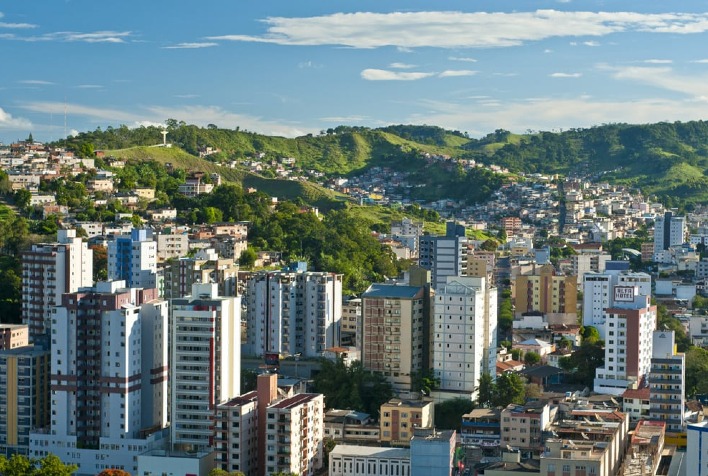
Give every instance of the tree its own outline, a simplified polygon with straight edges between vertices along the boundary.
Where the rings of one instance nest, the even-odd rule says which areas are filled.
[[[208,476],[245,476],[245,473],[244,473],[240,471],[235,471],[229,472],[220,468],[213,468],[208,474]]]
[[[582,339],[584,345],[586,343],[591,345],[597,343],[600,339],[600,335],[598,331],[595,327],[591,326],[587,326],[582,329]]]
[[[519,375],[515,373],[505,373],[498,377],[495,385],[494,406],[498,406],[505,407],[511,403],[524,404],[525,386],[523,381]]]
[[[474,409],[474,405],[471,400],[463,398],[453,398],[455,399],[446,400],[436,405],[435,410],[435,427],[442,429],[453,429],[460,430],[461,424],[462,416],[470,412]]]
[[[528,351],[524,356],[524,361],[526,365],[530,366],[534,366],[540,363],[541,359],[540,355],[537,353],[532,351]]]
[[[495,389],[493,380],[491,375],[487,371],[481,375],[478,384],[478,404],[482,407],[487,407],[491,405],[493,400],[494,396]]]
[[[489,251],[496,251],[499,245],[499,241],[490,238],[483,242],[480,246],[482,250]]]
[[[247,247],[241,254],[239,258],[239,265],[245,268],[251,268],[254,266],[257,259],[257,253],[251,247]]]
[[[241,387],[242,395],[250,391],[256,390],[257,386],[257,376],[258,374],[254,371],[248,369],[244,369],[241,373]]]
[[[9,460],[4,456],[0,456],[0,474],[4,476],[70,476],[78,470],[78,466],[65,464],[55,455],[50,454],[40,459],[30,459],[25,456],[15,454]]]
[[[421,392],[426,395],[430,395],[431,392],[439,387],[440,383],[440,379],[434,376],[432,369],[427,371],[418,371],[414,372],[412,376],[413,384],[413,391],[417,392]]]
[[[16,206],[20,209],[25,209],[29,207],[32,196],[28,190],[24,189],[20,189],[15,192],[13,199]]]

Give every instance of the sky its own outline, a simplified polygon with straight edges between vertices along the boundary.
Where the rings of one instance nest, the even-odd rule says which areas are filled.
[[[0,0],[0,141],[7,143],[33,135],[35,140],[48,141],[100,127],[162,124],[170,118],[190,123],[293,137],[341,125],[379,127],[391,124],[426,124],[459,130],[479,138],[499,128],[519,133],[590,127],[607,123],[644,123],[706,119],[708,109],[708,1],[475,0],[375,0],[268,0],[264,1],[224,0],[111,0]]]

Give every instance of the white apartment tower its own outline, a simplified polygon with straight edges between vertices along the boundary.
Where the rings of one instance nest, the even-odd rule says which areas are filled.
[[[108,242],[107,259],[107,276],[109,280],[124,280],[129,287],[153,289],[157,287],[157,243],[152,240],[152,230],[140,229],[133,229],[130,235],[121,235]]]
[[[467,272],[467,251],[468,241],[465,235],[465,227],[448,221],[445,236],[419,235],[419,265],[423,268],[431,271],[433,290],[446,285],[448,276],[464,276]]]
[[[342,275],[324,272],[307,272],[304,267],[304,263],[300,263],[296,271],[258,272],[251,275],[248,279],[244,296],[246,313],[247,338],[243,353],[260,356],[266,353],[277,353],[287,355],[301,354],[306,357],[321,357],[325,349],[340,345],[340,327],[342,311]]]
[[[677,246],[684,243],[686,235],[686,218],[682,217],[674,216],[672,212],[668,210],[663,217],[656,218],[654,230],[654,253],[656,254],[673,246]]]
[[[120,467],[132,473],[137,471],[136,455],[161,446],[161,431],[167,424],[167,389],[168,315],[167,302],[159,299],[156,289],[125,288],[124,281],[98,282],[96,286],[63,295],[62,305],[53,309],[51,327],[51,371],[50,378],[51,400],[51,422],[48,432],[37,432],[30,435],[30,457],[43,457],[47,452],[55,454],[64,462],[79,464],[83,473],[94,474],[110,467]]]
[[[644,273],[626,273],[606,272],[604,273],[586,273],[583,277],[583,325],[596,327],[602,339],[606,339],[605,310],[614,305],[614,286],[621,286],[636,287],[638,295],[651,296],[651,275]]]
[[[240,395],[240,365],[241,361],[240,342],[240,297],[218,297],[218,285],[214,283],[195,283],[192,287],[192,296],[171,300],[171,357],[170,361],[171,395],[171,436],[173,446],[177,449],[203,449],[210,446],[213,434],[215,406]]]
[[[651,366],[653,335],[657,321],[657,307],[650,304],[650,296],[640,295],[637,286],[615,286],[613,290],[613,306],[605,310],[605,326],[606,331],[605,344],[605,365],[597,369],[594,384],[594,392],[615,395],[621,395],[632,384],[640,384],[649,374]]]
[[[497,316],[497,289],[488,286],[485,278],[477,277],[449,277],[446,285],[439,289],[434,298],[434,314],[430,331],[432,362],[432,366],[435,376],[440,379],[440,392],[463,393],[476,396],[478,382],[483,372],[495,376]]]
[[[56,243],[34,244],[31,249],[22,254],[22,315],[23,323],[28,324],[31,339],[47,334],[51,320],[52,307],[61,305],[63,293],[75,292],[81,287],[90,287],[93,283],[93,253],[81,239],[76,236],[76,230],[58,230]]]

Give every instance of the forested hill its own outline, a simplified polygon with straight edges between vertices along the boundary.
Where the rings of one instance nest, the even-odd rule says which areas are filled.
[[[708,201],[708,122],[700,121],[640,125],[614,124],[556,132],[530,132],[518,135],[500,129],[480,139],[473,139],[458,131],[451,131],[433,126],[399,125],[376,129],[342,126],[311,135],[291,139],[261,135],[247,131],[223,129],[213,125],[203,128],[171,120],[167,120],[168,141],[196,156],[200,147],[209,146],[221,150],[210,159],[218,161],[251,157],[258,153],[265,153],[266,158],[294,157],[300,167],[338,175],[357,173],[373,166],[387,165],[400,170],[417,170],[425,153],[475,160],[482,163],[504,166],[515,172],[572,174],[576,173],[601,175],[604,180],[639,186],[645,193],[654,194],[670,205],[686,202]],[[161,129],[156,127],[129,128],[123,127],[81,133],[69,140],[71,147],[77,150],[104,149],[119,149],[162,142]]]

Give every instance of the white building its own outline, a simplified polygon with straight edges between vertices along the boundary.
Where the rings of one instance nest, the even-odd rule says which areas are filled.
[[[625,286],[636,287],[638,295],[651,296],[651,276],[646,273],[631,273],[627,272],[619,273],[609,271],[601,274],[595,273],[586,273],[583,277],[583,325],[596,327],[602,339],[606,338],[605,310],[614,305],[614,294],[613,290],[615,286]]]
[[[277,353],[287,355],[301,354],[306,357],[321,357],[326,349],[340,344],[340,326],[342,311],[342,275],[324,272],[306,272],[302,266],[297,271],[257,272],[248,277],[244,298],[246,311],[247,339],[243,351],[249,355],[263,355],[267,353]]]
[[[129,287],[144,288],[157,288],[157,243],[152,240],[152,231],[144,229],[133,229],[130,235],[121,235],[108,242],[107,259],[107,276],[109,280],[124,280]]]
[[[637,287],[627,286],[615,286],[613,292],[613,306],[605,310],[606,335],[605,340],[605,361],[604,366],[597,369],[594,384],[594,392],[620,396],[632,384],[639,384],[644,377],[649,375],[652,353],[652,333],[656,329],[657,317],[657,307],[650,304],[650,296],[640,295]]]
[[[178,258],[186,255],[189,250],[189,240],[187,234],[157,234],[157,255],[159,260],[161,261],[172,258]]]
[[[705,463],[708,459],[708,419],[704,421],[687,425],[687,442],[685,470],[685,475],[698,476],[704,476],[708,475],[708,467]]]
[[[217,467],[229,472],[240,471],[247,475],[255,474],[258,466],[258,391],[252,391],[220,404],[216,408],[214,440],[215,460]]]
[[[440,379],[440,392],[464,393],[476,396],[476,390],[481,375],[486,372],[493,376],[496,362],[497,296],[496,288],[489,288],[484,277],[448,277],[446,285],[439,288],[435,296],[434,314],[431,329],[431,341],[432,367],[436,377]]]
[[[656,218],[654,232],[654,251],[655,255],[674,246],[683,245],[686,235],[686,218],[674,216],[672,212],[666,212],[663,217]],[[655,257],[655,261],[658,261]]]
[[[46,334],[50,326],[52,308],[61,304],[62,294],[76,291],[81,287],[90,287],[93,283],[93,253],[81,239],[76,237],[76,230],[58,230],[57,243],[36,244],[22,254],[22,315],[23,323],[28,324],[31,338]]]
[[[353,476],[388,475],[410,476],[410,448],[388,448],[373,446],[362,446],[338,444],[329,455],[329,476]]]
[[[448,276],[465,276],[467,271],[467,251],[468,241],[465,235],[464,227],[453,222],[448,222],[446,236],[419,235],[419,265],[423,268],[431,271],[432,280],[431,282],[434,289],[446,285]]]
[[[99,282],[96,287],[63,295],[62,305],[53,310],[51,326],[51,427],[30,434],[30,457],[41,457],[49,453],[56,454],[64,463],[80,465],[79,474],[95,474],[107,468],[120,468],[135,474],[137,467],[136,458],[138,454],[164,445],[162,429],[167,425],[167,323],[168,315],[167,302],[158,299],[156,289],[127,289],[123,281]]]
[[[218,285],[214,283],[195,283],[192,287],[192,296],[171,300],[171,326],[172,334],[170,367],[171,387],[171,439],[176,449],[187,449],[200,450],[208,446],[213,434],[213,418],[215,406],[240,394],[240,297],[218,297]]]

